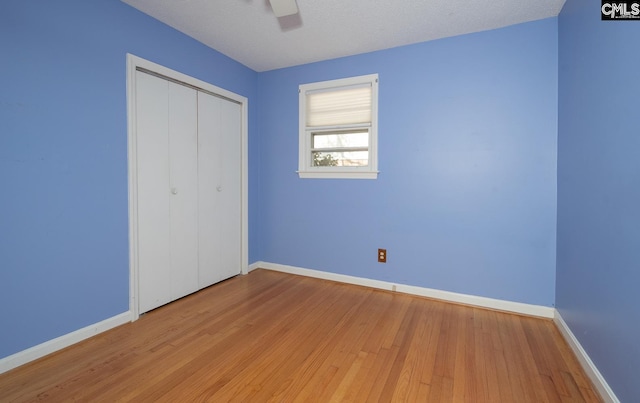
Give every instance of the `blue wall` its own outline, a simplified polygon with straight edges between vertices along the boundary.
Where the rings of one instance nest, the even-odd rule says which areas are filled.
[[[1,1],[0,5],[0,180],[2,184],[0,231],[0,358],[128,310],[128,257],[125,53],[132,53],[250,98],[250,258],[251,263],[259,260],[552,307],[556,301],[563,316],[622,400],[640,400],[634,376],[640,369],[638,310],[633,287],[637,284],[639,191],[637,108],[638,81],[631,78],[640,63],[628,39],[639,35],[640,24],[598,22],[598,4],[569,0],[560,17],[484,32],[258,74],[116,0]],[[371,73],[380,74],[380,177],[376,180],[304,180],[297,178],[297,86],[303,83]],[[375,262],[377,247],[388,248],[389,263]],[[558,183],[557,272],[556,279],[556,178]]]
[[[249,97],[250,263],[260,260],[495,298],[551,306],[556,302],[562,315],[622,401],[640,401],[636,375],[640,370],[640,317],[635,287],[639,282],[640,180],[637,111],[640,82],[632,76],[640,69],[640,58],[632,39],[640,37],[640,23],[599,22],[597,1],[568,0],[560,17],[495,30],[259,74],[118,1],[108,0],[5,0],[0,3],[0,181],[3,190],[0,205],[0,358],[127,311],[129,298],[125,54],[129,52]],[[302,180],[297,177],[297,86],[304,83],[372,73],[380,74],[380,176],[378,180]],[[384,265],[375,262],[377,247],[387,247],[390,261]],[[558,188],[556,261],[556,182]]]
[[[3,0],[0,4],[0,89],[0,305],[0,358],[127,311],[129,300],[126,89],[126,52],[132,53],[253,99],[257,85],[257,73],[118,1],[110,0]],[[251,165],[250,191],[257,187],[257,165]],[[258,160],[258,142],[250,140],[250,158]],[[250,128],[255,126],[256,107],[250,102]],[[250,216],[257,214],[256,203],[251,201]],[[260,244],[251,236],[252,245]]]
[[[556,155],[557,141],[557,18],[552,18],[497,30],[455,37],[387,50],[268,72],[260,75],[261,168],[260,207],[262,260],[319,270],[551,307],[555,301]],[[299,179],[296,173],[298,150],[298,84],[372,73],[380,73],[379,125],[379,178],[375,180],[335,180]],[[377,248],[388,249],[388,264],[379,264],[376,259]]]
[[[557,305],[562,316],[622,402],[640,402],[640,385],[637,380],[640,369],[640,304],[638,289],[640,278],[640,127],[638,120],[640,100],[640,53],[637,48],[640,37],[640,23],[627,21],[600,21],[600,1],[567,0],[559,19],[559,115]]]

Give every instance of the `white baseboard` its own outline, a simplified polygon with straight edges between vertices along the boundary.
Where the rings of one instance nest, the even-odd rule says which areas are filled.
[[[251,273],[250,272],[259,268],[261,268],[261,264],[264,263],[259,261],[248,265],[247,269],[247,273]]]
[[[386,290],[421,296],[446,301],[493,309],[521,314],[546,318],[554,318],[555,312],[555,308],[542,306],[482,297],[439,290],[421,287],[351,276],[272,263],[259,261],[254,263],[249,266],[249,271],[261,268],[293,274],[323,279]]]
[[[97,323],[80,329],[32,347],[4,358],[0,359],[0,374],[1,374],[17,367],[45,356],[103,332],[132,321],[132,312],[125,312]]]
[[[573,351],[584,370],[605,402],[612,403],[618,403],[620,402],[604,378],[590,358],[566,323],[561,316],[557,310],[555,311],[554,322]]]

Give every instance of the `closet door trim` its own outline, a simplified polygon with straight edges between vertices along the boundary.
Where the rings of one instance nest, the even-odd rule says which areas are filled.
[[[129,255],[130,293],[129,308],[132,320],[139,319],[138,295],[138,241],[137,170],[137,153],[136,146],[137,142],[136,125],[136,71],[138,70],[164,78],[237,103],[241,106],[241,229],[241,274],[247,274],[248,270],[248,129],[248,99],[232,92],[152,62],[131,54],[127,54],[127,91],[128,143],[128,199],[129,221]]]

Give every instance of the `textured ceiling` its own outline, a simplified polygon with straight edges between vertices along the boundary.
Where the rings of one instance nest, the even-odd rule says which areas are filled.
[[[558,15],[565,0],[297,0],[300,14],[279,18],[273,15],[268,0],[121,0],[132,6],[257,71],[264,71],[421,42],[434,39],[487,30]]]

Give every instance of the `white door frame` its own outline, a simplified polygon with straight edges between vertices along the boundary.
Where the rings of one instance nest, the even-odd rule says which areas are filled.
[[[129,218],[129,256],[130,278],[130,295],[129,308],[133,322],[139,318],[138,295],[138,259],[137,172],[137,153],[136,146],[137,142],[136,123],[136,69],[142,69],[234,101],[241,105],[242,122],[241,137],[241,255],[241,274],[248,274],[248,99],[242,96],[136,56],[131,54],[127,54],[127,106],[128,128],[128,196]]]

